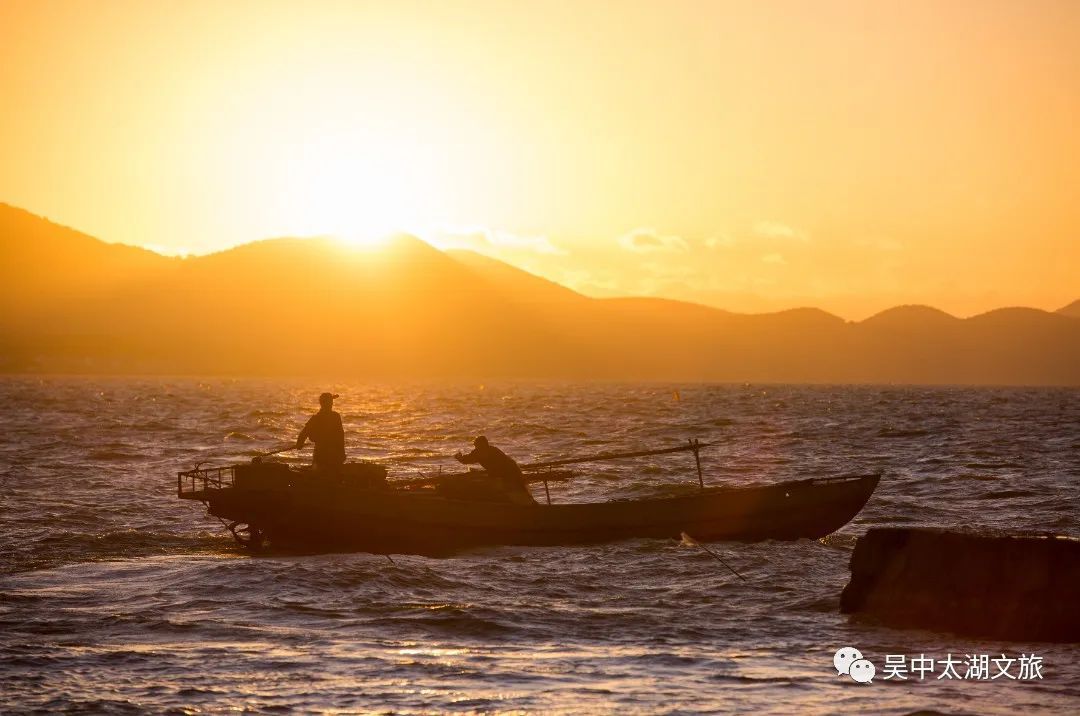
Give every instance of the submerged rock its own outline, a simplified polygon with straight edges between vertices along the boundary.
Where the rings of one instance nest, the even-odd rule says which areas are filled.
[[[842,592],[840,606],[841,613],[867,613],[892,626],[931,629],[978,637],[1031,641],[1080,642],[1080,539],[1050,536],[994,536],[920,528],[874,528],[858,540],[850,561],[851,579]]]

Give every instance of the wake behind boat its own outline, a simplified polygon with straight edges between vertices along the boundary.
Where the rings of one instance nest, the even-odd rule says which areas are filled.
[[[268,544],[275,548],[443,555],[470,548],[501,545],[537,546],[594,544],[634,538],[679,538],[683,532],[699,540],[761,541],[824,537],[846,524],[862,509],[880,481],[880,474],[819,478],[743,487],[705,487],[700,470],[699,451],[707,445],[693,441],[682,447],[564,459],[523,466],[527,482],[544,483],[546,504],[524,504],[506,500],[482,471],[413,480],[387,481],[385,467],[367,463],[346,463],[332,481],[319,477],[316,471],[261,460],[219,468],[198,468],[177,473],[178,498],[204,502],[211,514],[221,519],[240,543],[257,550]],[[699,490],[685,495],[592,503],[551,504],[549,483],[573,478],[573,474],[552,469],[570,464],[668,453],[692,450],[697,461]]]

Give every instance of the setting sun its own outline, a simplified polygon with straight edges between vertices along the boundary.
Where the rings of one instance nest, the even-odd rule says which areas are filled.
[[[239,196],[240,201],[258,203],[268,194],[277,197],[276,205],[267,209],[276,213],[284,230],[293,235],[332,234],[354,244],[378,243],[377,237],[408,226],[431,196],[431,192],[409,178],[425,160],[402,136],[400,146],[394,147],[394,136],[373,136],[360,129],[334,131],[319,127],[299,129],[284,118],[263,123],[262,129],[268,136],[261,141],[280,146],[277,150],[258,157],[255,175],[245,181],[248,190]],[[231,152],[259,154],[257,146],[243,147],[242,127],[234,127],[238,137],[224,152],[227,157]]]

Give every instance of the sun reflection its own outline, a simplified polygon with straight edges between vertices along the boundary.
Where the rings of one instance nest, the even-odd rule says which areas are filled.
[[[403,648],[398,650],[399,654],[413,656],[446,657],[449,656],[458,656],[472,653],[469,649],[459,648],[419,647],[414,648]]]

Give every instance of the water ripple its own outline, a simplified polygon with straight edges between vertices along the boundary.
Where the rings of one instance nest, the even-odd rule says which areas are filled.
[[[1069,711],[1079,694],[1080,650],[1066,645],[1011,645],[1009,651],[1039,652],[1047,662],[1048,679],[1034,686],[968,683],[860,688],[830,675],[832,649],[849,642],[869,653],[999,653],[1003,646],[925,632],[899,632],[838,615],[837,605],[855,538],[872,525],[978,526],[1077,534],[1080,517],[1080,390],[718,385],[511,384],[465,385],[315,385],[310,382],[218,379],[0,379],[0,501],[0,680],[5,709],[24,712],[359,711],[750,712],[914,712],[928,707],[964,712]],[[698,550],[674,542],[640,540],[589,548],[488,548],[442,560],[350,554],[247,557],[202,508],[175,500],[175,472],[197,462],[224,463],[281,446],[294,438],[318,394],[327,388],[339,393],[350,455],[390,465],[392,479],[456,467],[448,457],[482,432],[524,462],[586,452],[678,444],[694,436],[717,446],[702,455],[707,483],[734,484],[882,470],[886,474],[877,494],[851,524],[820,542],[713,545],[749,581],[744,584]],[[589,501],[680,493],[697,484],[691,460],[676,456],[593,466],[576,481],[551,487],[556,501]]]

